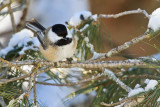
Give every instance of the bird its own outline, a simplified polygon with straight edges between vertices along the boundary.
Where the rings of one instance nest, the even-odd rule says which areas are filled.
[[[31,30],[35,33],[36,33],[38,39],[40,43],[40,51],[44,57],[44,58],[48,60],[48,61],[55,62],[61,61],[68,58],[71,58],[75,52],[77,46],[77,42],[78,38],[77,37],[72,35],[68,28],[63,24],[54,24],[53,26],[46,28],[41,25],[37,20],[33,18],[32,20],[28,21],[26,21],[26,28],[27,28]]]

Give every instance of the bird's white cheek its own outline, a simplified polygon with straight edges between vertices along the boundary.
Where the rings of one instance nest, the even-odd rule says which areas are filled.
[[[51,28],[48,33],[48,39],[52,42],[54,43],[61,39],[63,39],[56,34],[57,33],[52,32]]]

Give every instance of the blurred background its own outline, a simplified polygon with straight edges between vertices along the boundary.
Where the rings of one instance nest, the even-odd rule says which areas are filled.
[[[15,23],[18,27],[17,26],[17,31],[24,28],[24,24],[19,20],[26,18],[25,20],[29,20],[32,18],[36,18],[40,23],[46,27],[52,26],[53,24],[60,23],[64,23],[70,19],[75,13],[80,11],[87,10],[92,12],[92,14],[114,14],[130,10],[135,10],[139,8],[146,10],[150,15],[155,9],[160,7],[160,0],[27,0],[29,1],[23,0],[17,0],[17,2],[12,5],[12,8],[16,8],[19,10],[13,13]],[[142,34],[147,30],[148,20],[143,14],[135,14],[131,15],[124,16],[116,19],[102,19],[101,24],[102,29],[100,37],[102,38],[102,48],[98,51],[105,52],[111,49],[120,45],[129,40]],[[149,56],[155,54],[159,52],[160,42],[160,37],[156,37],[149,40],[146,40],[131,47],[120,54],[107,60],[118,60],[128,58],[134,58],[142,56]],[[59,105],[59,107],[63,107],[65,105],[62,103],[60,103],[61,99],[74,90],[68,88],[50,87],[44,86],[43,88],[39,86],[38,92],[40,96],[38,100],[51,106],[55,106]],[[10,15],[3,14],[8,10],[4,8],[1,12],[0,21],[0,49],[4,48],[7,44],[10,38],[15,31],[12,29],[12,25]],[[21,11],[27,6],[29,6],[29,10],[25,11]],[[5,1],[1,0],[0,3]],[[25,2],[25,5],[21,2]],[[84,100],[86,100],[82,94]],[[45,94],[45,98],[43,97]],[[47,99],[50,98],[50,100]],[[54,103],[53,101],[54,98]],[[79,99],[78,99],[81,104]]]
[[[131,40],[133,38],[138,36],[142,34],[146,31],[148,23],[148,19],[142,14],[132,14],[134,15],[129,15],[125,16],[115,19],[103,19],[101,20],[105,23],[105,27],[103,24],[102,27],[105,32],[102,36],[105,49],[105,53],[108,50],[112,49],[112,48],[120,45],[127,41]],[[117,0],[119,1],[111,0],[90,0],[90,9],[93,14],[103,14],[101,13],[108,14],[114,14],[129,10],[135,10],[139,8],[145,10],[150,14],[151,14],[155,9],[160,7],[160,0]],[[122,58],[121,56],[125,56],[124,55],[130,58],[133,58],[143,56],[149,56],[158,52],[159,51],[160,43],[159,41],[160,39],[159,37],[155,37],[150,40],[146,40],[133,46],[126,50],[122,52],[121,53],[120,57],[119,56],[114,58],[112,58],[112,60]]]

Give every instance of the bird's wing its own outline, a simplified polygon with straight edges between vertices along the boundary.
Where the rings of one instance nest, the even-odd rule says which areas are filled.
[[[43,40],[45,35],[44,33],[46,29],[35,19],[30,20],[32,21],[26,21],[26,27],[31,30],[35,32],[37,35],[37,37],[43,48],[44,49],[48,48],[47,47],[44,42]]]

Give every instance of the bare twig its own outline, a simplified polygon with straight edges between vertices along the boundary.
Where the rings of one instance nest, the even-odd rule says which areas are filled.
[[[4,78],[7,74],[7,72],[8,68],[5,68],[0,74],[0,80]]]
[[[19,7],[12,8],[12,12],[17,12],[15,11],[23,10],[25,7],[25,5],[20,5],[22,6],[17,6]],[[3,15],[9,14],[9,12],[7,11],[3,11],[5,12],[0,12],[0,16]]]
[[[29,86],[27,87],[29,87],[27,92],[26,94],[28,97],[32,88],[34,79],[36,75],[36,73],[39,67],[39,64],[35,64],[35,66],[30,76],[29,82]]]
[[[117,18],[125,15],[134,14],[141,13],[145,15],[149,20],[150,16],[145,10],[141,10],[140,8],[136,10],[127,11],[116,14],[109,15],[101,14],[98,16],[101,18]]]
[[[57,86],[70,86],[79,85],[85,83],[90,82],[94,80],[98,80],[98,79],[103,77],[104,75],[102,74],[103,75],[98,75],[93,78],[89,78],[78,82],[71,83],[59,84],[55,84],[51,83],[41,82],[37,81],[36,83],[44,85]],[[104,78],[105,78],[106,77],[104,77]]]
[[[108,104],[103,102],[99,103],[104,106],[116,106],[126,102],[132,100],[136,98],[127,98],[125,99],[124,99],[118,102],[112,104]]]
[[[3,107],[7,107],[7,106],[2,96],[0,96],[0,106]]]
[[[3,0],[5,1],[1,4],[0,5],[0,11],[6,7],[10,4],[14,3],[15,2],[20,0]]]
[[[146,78],[153,79],[160,80],[160,77],[155,75],[143,74],[145,75],[127,75],[119,78],[123,80],[125,79],[132,78]]]
[[[17,65],[13,64],[10,62],[1,58],[0,57],[0,61],[7,64],[9,66],[15,67],[17,69],[21,72],[25,74],[29,74],[23,70],[19,67]],[[0,66],[2,67],[1,64]]]
[[[18,25],[17,26],[18,30],[22,28],[23,27],[27,17],[28,13],[28,9],[30,4],[30,0],[27,0],[27,1],[26,5],[23,11],[23,14]]]
[[[0,81],[0,85],[3,84],[4,84],[18,80],[21,80],[25,78],[29,77],[29,75],[24,75],[26,76],[16,77],[8,79],[1,79]]]
[[[34,76],[33,82],[33,86],[34,98],[34,106],[37,106],[37,98],[36,85],[36,81],[37,71]]]
[[[8,6],[8,12],[9,12],[12,24],[12,28],[14,33],[17,31],[16,28],[15,20],[14,17],[13,12],[11,7],[11,3],[9,3]]]

